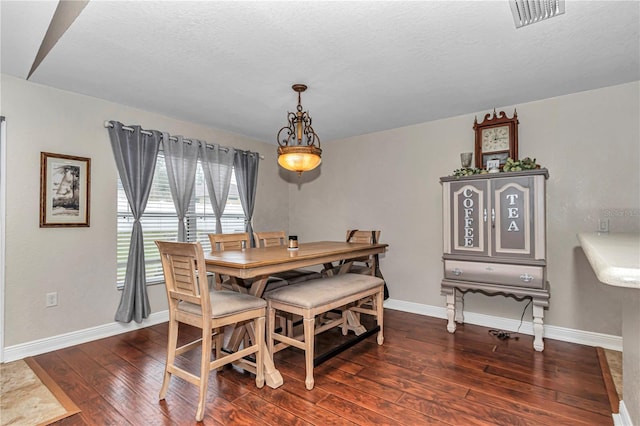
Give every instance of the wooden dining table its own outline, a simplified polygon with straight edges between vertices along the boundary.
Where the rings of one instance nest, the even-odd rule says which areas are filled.
[[[270,275],[290,270],[318,265],[323,265],[327,269],[332,269],[334,262],[339,262],[341,266],[339,273],[347,272],[352,260],[384,253],[388,244],[374,244],[341,242],[337,241],[322,241],[318,242],[300,243],[298,249],[293,250],[283,246],[278,246],[237,250],[214,251],[204,254],[208,272],[229,276],[235,290],[248,293],[259,297],[263,296]],[[265,380],[267,385],[273,388],[279,387],[283,382],[282,376],[276,369],[265,344],[263,348],[264,352]],[[252,366],[241,361],[241,367],[252,372]],[[246,328],[250,337],[254,332],[249,324]],[[229,346],[237,346],[240,342],[236,343]]]

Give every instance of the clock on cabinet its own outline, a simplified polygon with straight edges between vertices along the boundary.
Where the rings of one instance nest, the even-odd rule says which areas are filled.
[[[514,114],[512,118],[507,117],[503,110],[497,113],[494,108],[493,115],[486,114],[482,123],[478,123],[477,116],[474,122],[475,140],[475,150],[476,168],[486,169],[487,161],[492,160],[499,160],[502,167],[505,163],[508,157],[517,160],[518,150],[518,124],[517,113],[514,109]]]

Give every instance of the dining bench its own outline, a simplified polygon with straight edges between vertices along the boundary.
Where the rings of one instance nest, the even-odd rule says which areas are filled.
[[[329,358],[371,335],[377,332],[377,345],[383,345],[383,308],[384,280],[371,275],[346,273],[312,280],[279,288],[264,294],[267,304],[267,337],[268,351],[272,358],[274,353],[291,346],[301,349],[305,352],[305,367],[306,371],[305,386],[309,391],[314,388],[313,368]],[[316,335],[335,327],[341,327],[343,336],[348,333],[347,313],[358,315],[365,314],[373,316],[376,320],[376,326],[326,353],[314,358],[314,339]],[[276,311],[302,316],[303,333],[299,335],[276,328]],[[338,318],[326,316],[326,321],[316,323],[316,317],[335,310],[341,313]]]

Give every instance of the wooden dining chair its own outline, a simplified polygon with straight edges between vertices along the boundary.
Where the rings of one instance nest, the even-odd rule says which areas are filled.
[[[238,250],[242,250],[250,247],[249,233],[243,233],[219,234],[212,233],[208,235],[211,245],[212,251]],[[234,288],[231,278],[225,275],[216,273],[215,276],[215,286],[218,290],[223,289],[240,291],[244,289]]]
[[[249,233],[245,232],[244,233],[218,234],[212,233],[208,235],[211,245],[212,251],[237,250],[241,250],[250,247],[250,242]]]
[[[360,243],[371,244],[379,242],[381,230],[347,230],[345,241],[351,243]],[[343,270],[342,273],[346,272],[369,275],[374,275],[375,261],[374,256],[367,256],[365,257],[347,260],[352,263],[347,271]],[[336,266],[332,265],[326,265],[322,272],[324,275],[331,276],[339,273],[343,267],[343,261],[341,264]]]
[[[223,290],[209,291],[203,248],[199,243],[155,241],[160,253],[165,280],[169,307],[169,321],[167,355],[164,377],[159,396],[161,400],[165,399],[171,376],[175,375],[197,386],[199,391],[196,420],[201,421],[204,416],[204,407],[209,375],[212,370],[220,369],[225,365],[239,360],[256,374],[255,383],[258,388],[263,387],[265,381],[264,376],[265,319],[266,303],[263,299],[246,294]],[[222,351],[224,326],[241,324],[252,322],[255,330],[252,344],[247,345],[232,354]],[[176,356],[199,347],[201,348],[200,372],[196,375],[176,365]],[[201,329],[201,338],[181,346],[177,347],[179,322]],[[245,357],[255,353],[255,363]],[[212,347],[215,347],[215,359],[211,361]]]
[[[358,230],[347,230],[346,237],[346,242],[371,244],[379,242],[381,230],[370,230],[366,231]],[[372,255],[367,257],[355,259],[349,270],[350,273],[356,273],[360,274],[373,275],[373,269],[375,266],[375,260]]]
[[[256,247],[263,247],[282,246],[286,244],[286,235],[284,231],[272,231],[268,232],[254,232],[254,239],[256,243]]]
[[[273,277],[284,280],[289,284],[293,284],[319,278],[321,277],[321,273],[312,270],[302,269],[292,269],[294,270],[285,271],[274,274]],[[256,242],[256,247],[262,247],[285,246],[287,243],[287,238],[284,231],[272,231],[268,232],[254,232],[254,238]],[[271,288],[267,288],[267,290],[275,289],[275,285]]]

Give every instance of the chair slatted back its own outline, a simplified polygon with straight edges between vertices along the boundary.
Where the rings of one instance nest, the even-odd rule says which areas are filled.
[[[250,247],[249,233],[244,233],[222,234],[208,234],[211,244],[212,251],[242,250]],[[215,287],[218,291],[224,288],[230,289],[232,288],[231,279],[228,275],[217,273],[215,275]]]
[[[346,241],[354,243],[364,243],[371,244],[374,242],[373,237],[375,232],[375,243],[379,242],[380,232],[382,231],[377,230],[373,231],[352,230],[348,230],[346,234]]]
[[[254,238],[256,242],[256,247],[265,247],[278,246],[285,245],[286,236],[284,231],[275,231],[271,232],[254,232]]]
[[[374,244],[374,235],[375,237],[375,243],[379,242],[380,230],[371,230],[367,231],[361,230],[347,230],[346,237],[346,242],[357,243]],[[373,256],[364,256],[353,260],[360,262],[365,262],[369,266],[371,261],[373,260]]]
[[[160,253],[165,280],[167,293],[171,308],[175,308],[180,300],[200,305],[204,315],[210,315],[210,303],[205,261],[202,246],[198,243],[155,241]]]
[[[212,251],[239,250],[250,247],[250,241],[249,234],[245,232],[246,233],[220,234],[208,234],[211,243]]]

